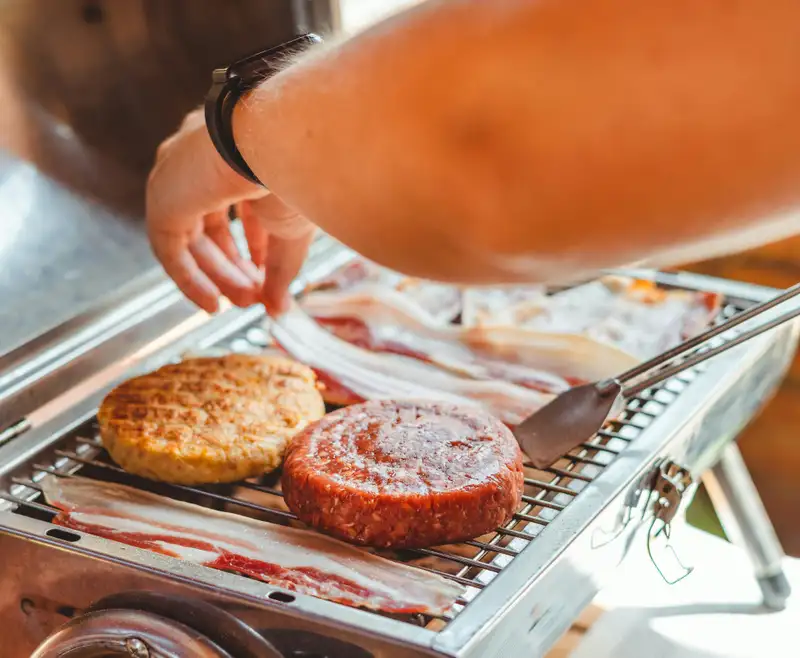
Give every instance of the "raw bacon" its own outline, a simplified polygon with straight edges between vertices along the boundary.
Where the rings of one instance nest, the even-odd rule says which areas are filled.
[[[317,323],[295,316],[281,319],[275,329],[283,336],[277,340],[291,355],[313,367],[326,387],[325,399],[337,405],[395,397],[421,397],[458,402],[453,395],[479,402],[511,426],[553,396],[575,385],[617,375],[705,329],[720,309],[719,295],[661,288],[650,282],[612,275],[550,296],[544,286],[514,286],[458,290],[462,298],[460,322],[442,320],[422,294],[410,295],[397,281],[412,281],[356,258],[327,284],[305,292],[299,303]],[[518,389],[527,388],[543,395],[539,400],[528,400]],[[517,385],[504,391],[514,399],[502,401],[502,383]],[[421,291],[436,284],[412,282]]]
[[[600,343],[613,346],[639,360],[649,359],[704,330],[720,310],[721,296],[717,294],[660,288],[652,282],[617,276],[608,276],[550,296],[544,296],[538,288],[525,293],[526,289],[469,290],[465,292],[462,321],[466,327],[510,327],[529,330],[540,334],[579,335]]]
[[[315,293],[302,300],[302,308],[329,331],[343,340],[369,351],[398,354],[435,364],[458,375],[480,380],[502,380],[547,393],[561,393],[577,383],[576,378],[564,377],[514,361],[493,358],[477,353],[466,342],[472,332],[457,325],[441,325],[416,303],[393,290],[374,286],[352,291],[336,291]],[[601,354],[595,354],[594,360],[602,360]],[[609,371],[606,376],[616,374]]]
[[[343,341],[323,328],[296,305],[292,304],[289,310],[271,323],[270,328],[276,342],[293,357],[323,375],[323,382],[333,381],[338,386],[352,393],[353,397],[361,400],[384,399],[425,399],[463,405],[478,404],[508,425],[515,425],[552,399],[554,395],[499,380],[482,380],[463,378],[425,361],[395,354],[377,353]]]
[[[612,345],[601,343],[587,336],[567,333],[562,334],[541,332],[523,328],[500,326],[480,326],[466,329],[463,340],[475,353],[486,358],[515,364],[518,368],[529,368],[547,372],[566,378],[573,382],[590,382],[618,375],[638,364],[641,360]]]
[[[446,324],[455,320],[461,312],[461,290],[456,286],[428,281],[405,276],[375,264],[360,257],[356,257],[327,278],[307,289],[304,295],[313,294],[322,291],[360,291],[366,288],[377,288],[396,291],[412,302],[438,324]]]
[[[53,522],[60,525],[213,568],[254,577],[278,587],[349,605],[394,613],[422,613],[438,615],[446,611],[464,591],[460,585],[435,575],[373,555],[355,547],[312,532],[270,524],[181,502],[125,486],[76,477],[62,478],[49,476],[41,482],[47,502],[61,510]]]

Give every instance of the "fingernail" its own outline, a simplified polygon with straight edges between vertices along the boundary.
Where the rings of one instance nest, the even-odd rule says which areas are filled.
[[[240,268],[252,281],[260,286],[263,284],[264,278],[264,273],[252,262],[248,260],[242,259],[239,263]]]
[[[210,301],[212,300],[207,300],[202,302],[198,303],[198,305],[202,310],[211,315],[215,314],[219,310],[219,305],[218,300]]]
[[[240,268],[234,267],[228,269],[228,274],[231,281],[234,284],[238,287],[244,289],[249,289],[253,288],[255,283],[249,275]]]

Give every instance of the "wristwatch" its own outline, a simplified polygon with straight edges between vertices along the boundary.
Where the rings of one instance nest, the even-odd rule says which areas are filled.
[[[212,85],[205,99],[205,120],[212,141],[222,158],[240,175],[257,184],[261,183],[247,164],[238,149],[233,138],[232,119],[233,109],[241,96],[279,71],[287,56],[323,41],[317,34],[309,33],[294,38],[280,45],[255,53],[240,60],[228,67],[214,70],[212,76]]]

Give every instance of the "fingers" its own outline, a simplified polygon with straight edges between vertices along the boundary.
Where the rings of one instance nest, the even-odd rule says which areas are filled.
[[[209,312],[216,310],[218,295],[223,294],[240,307],[256,303],[260,296],[270,312],[279,313],[286,308],[288,287],[300,270],[313,237],[314,226],[274,195],[242,178],[228,167],[216,152],[203,123],[202,111],[198,110],[187,116],[178,133],[164,142],[160,148],[148,182],[147,195],[147,227],[154,251],[167,272],[190,299]],[[231,234],[225,211],[232,204],[239,204],[241,217],[253,263],[241,256]],[[267,271],[265,279],[257,268],[265,263]]]
[[[187,240],[182,236],[151,231],[150,236],[152,247],[157,258],[162,264],[168,276],[173,279],[183,294],[199,307],[209,313],[213,313],[217,310],[220,290],[200,268],[189,250]]]
[[[213,240],[204,233],[200,233],[189,243],[189,251],[202,271],[232,303],[243,307],[251,305],[257,301],[258,295],[258,285],[254,280],[233,263]]]
[[[195,112],[188,116],[180,130],[161,145],[148,181],[146,217],[148,234],[155,254],[168,274],[191,300],[210,313],[217,309],[220,291],[237,305],[248,305],[257,301],[261,280],[238,254],[225,220],[219,222],[220,213],[232,204],[247,198],[257,198],[267,193],[262,188],[247,181],[227,167],[214,148],[202,121],[202,112]],[[210,218],[211,233],[206,235],[206,218]]]
[[[288,304],[288,288],[301,269],[314,235],[315,226],[287,205],[277,196],[271,194],[258,200],[248,201],[244,206],[248,224],[258,224],[261,231],[267,234],[265,258],[258,262],[265,262],[266,270],[261,299],[270,314],[274,316],[284,312]],[[261,232],[254,237],[254,241],[261,247],[263,236]]]
[[[241,257],[229,229],[224,213],[217,213],[208,218],[206,233],[199,232],[185,240],[178,236],[170,235],[159,236],[151,234],[151,240],[157,257],[162,263],[167,273],[189,299],[208,312],[215,312],[218,307],[218,299],[221,293],[237,306],[246,307],[258,302],[263,276],[252,263]]]
[[[229,261],[237,267],[253,282],[260,287],[263,282],[263,276],[258,267],[250,260],[242,256],[231,232],[227,212],[218,212],[205,216],[205,232],[227,257]]]
[[[237,213],[241,221],[248,246],[252,263],[260,269],[265,263],[267,252],[268,232],[266,226],[255,212],[250,202],[243,202],[237,205]]]
[[[274,236],[270,236],[267,258],[265,278],[261,298],[269,314],[275,317],[286,311],[289,303],[289,287],[300,271],[308,253],[309,248],[314,236],[312,231],[305,236],[288,240]]]

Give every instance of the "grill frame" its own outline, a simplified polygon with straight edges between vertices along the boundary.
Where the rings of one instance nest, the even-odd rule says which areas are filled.
[[[527,544],[506,566],[492,569],[491,586],[483,588],[478,601],[465,607],[440,632],[298,594],[291,605],[278,605],[268,597],[277,588],[230,574],[225,574],[86,535],[75,545],[46,535],[52,524],[10,512],[8,503],[0,502],[0,536],[16,537],[102,561],[133,568],[144,574],[243,601],[269,614],[303,621],[305,626],[355,638],[379,637],[393,656],[403,648],[421,655],[462,656],[501,656],[510,649],[543,652],[578,615],[601,585],[598,575],[622,559],[635,526],[627,527],[604,546],[591,545],[596,532],[608,532],[625,507],[631,491],[663,457],[677,461],[697,475],[715,462],[721,450],[747,422],[777,383],[792,358],[800,324],[792,323],[716,359],[684,385],[691,391],[679,396],[637,436],[633,447],[630,425],[604,432],[607,446],[585,445],[577,456],[597,463],[580,462],[581,473],[593,470],[610,455],[609,463],[590,483],[570,471],[552,474],[571,477],[570,486],[550,491],[557,500],[569,496],[575,498],[535,535],[536,542],[515,536],[514,541]],[[30,430],[0,449],[0,485],[7,490],[10,473],[32,467],[34,458],[62,443],[64,434],[91,418],[108,386],[134,372],[148,370],[183,352],[188,345],[203,350],[225,337],[243,331],[261,316],[261,311],[230,309],[209,321],[198,322],[171,344],[114,362],[122,365],[96,384],[93,391],[80,401],[63,397],[33,419]],[[760,301],[774,294],[773,290],[684,274],[655,276],[661,285],[722,292],[739,306]],[[321,278],[354,255],[329,240],[316,248],[298,288]],[[657,401],[658,395],[637,398],[641,414]],[[640,278],[653,278],[652,273],[634,272]],[[507,557],[499,553],[492,563],[503,562]],[[623,442],[627,449],[612,453]],[[569,489],[583,489],[579,497]]]

